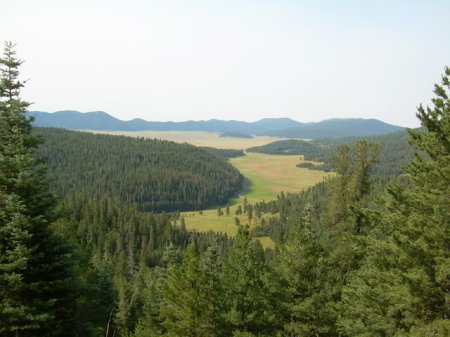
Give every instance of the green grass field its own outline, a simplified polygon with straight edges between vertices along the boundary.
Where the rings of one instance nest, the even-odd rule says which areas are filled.
[[[247,153],[245,157],[231,158],[230,163],[237,167],[247,180],[248,184],[245,191],[237,198],[233,200],[230,205],[230,216],[218,216],[217,212],[217,208],[202,211],[203,215],[198,212],[186,212],[182,214],[185,218],[186,227],[190,230],[201,231],[214,231],[226,233],[227,235],[234,236],[237,231],[234,218],[237,217],[241,224],[249,224],[251,227],[256,226],[260,223],[260,219],[253,218],[250,222],[246,215],[235,216],[235,212],[239,204],[242,204],[245,196],[250,203],[253,203],[264,200],[268,201],[276,198],[278,194],[282,191],[286,193],[293,192],[298,192],[312,186],[321,181],[330,174],[320,171],[296,167],[297,164],[303,161],[302,156],[283,156],[254,153]],[[269,238],[259,238],[264,247],[273,247],[275,243]]]
[[[294,155],[271,155],[259,153],[246,153],[245,157],[231,158],[230,163],[239,169],[240,172],[247,178],[250,183],[245,195],[250,202],[257,202],[263,200],[274,200],[281,191],[286,193],[291,192],[298,192],[309,187],[314,185],[322,180],[327,174],[321,171],[299,168],[295,166],[304,161],[302,156]]]
[[[188,230],[203,232],[211,231],[222,232],[233,237],[238,231],[234,221],[236,216],[242,224],[247,224],[251,227],[258,225],[261,219],[253,218],[250,222],[246,215],[234,215],[238,205],[243,203],[244,196],[251,203],[276,199],[277,195],[282,191],[286,193],[297,192],[312,186],[321,181],[329,174],[324,172],[295,167],[304,160],[301,155],[288,156],[272,155],[257,153],[246,153],[245,157],[231,158],[230,163],[240,170],[246,180],[245,189],[240,196],[230,201],[230,215],[218,216],[217,211],[218,207],[200,212],[182,212]],[[168,140],[178,142],[184,142],[199,146],[206,146],[227,149],[245,149],[255,146],[264,145],[282,138],[265,137],[245,138],[219,137],[219,133],[186,131],[138,131],[134,132],[110,131],[93,131],[91,132],[126,136]],[[274,248],[274,242],[268,237],[258,238],[265,248]],[[224,211],[227,205],[221,205]]]

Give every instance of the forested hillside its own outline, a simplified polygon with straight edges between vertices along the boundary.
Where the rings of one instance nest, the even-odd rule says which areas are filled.
[[[363,140],[380,145],[379,161],[373,166],[373,173],[383,175],[397,175],[403,172],[402,167],[414,158],[414,148],[408,142],[409,136],[406,131],[392,133],[383,135],[360,137],[326,138],[309,141],[297,140],[288,140],[278,141],[264,145],[247,149],[248,152],[258,152],[270,154],[281,154],[279,155],[291,154],[304,155],[304,159],[314,161],[322,162],[325,164],[317,166],[307,163],[300,164],[299,166],[313,169],[328,170],[331,168],[330,159],[340,145],[353,145],[359,140]]]
[[[238,225],[237,235],[231,240],[222,234],[186,232],[184,220],[177,212],[155,214],[140,210],[137,204],[144,201],[150,209],[155,199],[144,200],[139,188],[149,185],[160,204],[177,209],[178,204],[199,207],[220,195],[225,200],[238,186],[242,177],[217,156],[185,144],[89,134],[53,129],[38,129],[34,135],[27,114],[28,103],[21,100],[18,68],[22,62],[16,59],[12,43],[6,43],[0,65],[0,336],[43,337],[290,337],[294,336],[317,337],[447,337],[450,330],[450,69],[446,68],[441,85],[436,85],[432,107],[417,109],[422,129],[407,131],[416,155],[404,168],[405,175],[372,175],[373,169],[379,162],[381,145],[364,140],[337,147],[328,161],[336,175],[305,192],[287,195],[281,193],[276,201],[251,204],[245,199],[240,211],[258,218],[265,213],[271,213],[257,230],[273,237],[278,244],[275,250],[264,250],[246,225]],[[64,198],[58,200],[50,194],[42,164],[36,157],[49,159],[49,172]],[[35,134],[41,134],[47,143],[41,146]]]
[[[128,137],[92,134],[51,128],[38,128],[34,131],[43,137],[44,142],[37,152],[38,157],[45,158],[48,168],[48,174],[53,188],[60,197],[73,193],[81,193],[94,198],[109,197],[130,204],[137,203],[142,210],[161,211],[176,211],[202,209],[215,204],[226,203],[228,199],[241,189],[242,176],[236,169],[217,156],[190,145],[166,141],[139,139]]]
[[[313,156],[315,155],[319,155],[323,152],[322,148],[318,145],[312,142],[301,140],[283,140],[270,143],[265,145],[253,147],[247,149],[248,152],[253,152],[270,154],[289,155],[309,155]]]
[[[238,157],[243,156],[245,155],[243,151],[244,150],[228,149],[221,149],[210,147],[201,147],[201,149],[214,154],[224,159],[234,158]]]
[[[326,137],[333,138],[347,137],[351,136],[360,137],[372,135],[376,135],[390,133],[404,129],[398,126],[388,124],[378,120],[372,119],[348,118],[346,119],[331,119],[313,123],[309,123],[285,129],[266,131],[265,135],[276,137],[278,137],[312,139],[322,138]]]

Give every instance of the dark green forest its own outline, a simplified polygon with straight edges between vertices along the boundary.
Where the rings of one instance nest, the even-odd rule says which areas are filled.
[[[215,155],[210,154],[211,150],[205,151],[191,145],[159,140],[152,140],[120,136],[102,135],[51,128],[36,128],[35,133],[43,138],[43,144],[37,149],[37,156],[45,160],[51,185],[57,195],[62,196],[80,192],[92,198],[108,197],[121,202],[138,205],[141,210],[152,211],[178,211],[202,209],[213,205],[227,203],[228,199],[240,191],[242,184],[242,176],[236,169],[221,158],[232,154],[225,151],[215,150]]]
[[[363,140],[381,145],[378,162],[373,165],[372,173],[379,175],[398,175],[404,173],[402,168],[414,158],[415,148],[409,144],[409,134],[405,130],[393,133],[384,135],[360,137],[329,138],[317,139],[311,141],[295,140],[286,140],[278,141],[264,145],[247,149],[248,152],[255,152],[284,155],[289,154],[303,155],[305,160],[321,162],[324,164],[319,165],[315,165],[311,163],[302,163],[297,166],[303,167],[328,171],[331,170],[331,165],[330,160],[339,147],[344,145],[351,146],[360,140]]]
[[[290,139],[292,140],[285,140],[273,142],[265,145],[252,147],[246,150],[249,152],[253,152],[270,154],[287,155],[316,155],[322,151],[321,147],[313,142],[298,140]]]
[[[158,212],[147,212],[138,199],[127,199],[114,188],[93,193],[88,185],[104,188],[109,180],[120,179],[138,184],[147,171],[157,175],[154,166],[180,176],[195,169],[211,173],[211,177],[220,180],[219,172],[241,179],[239,174],[228,167],[223,159],[194,147],[163,142],[42,129],[32,133],[31,121],[27,116],[28,103],[21,100],[18,68],[22,62],[15,57],[14,46],[6,42],[1,65],[0,98],[0,336],[112,336],[135,337],[171,336],[222,337],[283,336],[334,337],[393,336],[397,337],[448,336],[450,331],[450,69],[446,68],[441,84],[436,86],[432,107],[419,107],[417,114],[423,128],[408,131],[407,136],[415,156],[398,172],[400,160],[393,164],[383,159],[383,145],[364,139],[338,145],[327,160],[335,176],[303,192],[279,196],[277,200],[244,206],[244,212],[253,211],[256,217],[271,213],[269,220],[254,232],[242,225],[233,239],[214,233],[187,232],[176,208]],[[276,250],[264,250],[254,236],[258,231],[271,236],[277,243]],[[72,181],[72,185],[54,180],[52,189],[58,191],[58,183],[66,188],[58,199],[51,194],[45,167],[49,177]],[[376,174],[375,167],[392,164],[397,173],[387,167],[384,174]],[[80,177],[90,178],[75,190],[73,183],[81,181]],[[52,152],[45,150],[59,146],[51,141],[68,146]],[[153,192],[166,196],[165,184]],[[51,165],[68,165],[59,172]],[[138,148],[148,151],[140,155]]]
[[[220,137],[226,137],[243,138],[252,138],[254,137],[249,134],[241,132],[224,132],[222,133],[221,133]]]
[[[206,151],[214,154],[224,159],[228,159],[243,156],[245,155],[243,150],[229,149],[221,149],[210,147],[199,147],[202,149]]]
[[[390,133],[402,130],[402,127],[388,124],[378,120],[372,119],[350,118],[346,118],[342,119],[330,119],[315,123],[308,123],[283,129],[273,130],[269,130],[264,134],[273,137],[293,138],[314,139],[327,137],[332,138],[339,138],[351,136],[358,137],[362,137],[370,135],[378,135]]]

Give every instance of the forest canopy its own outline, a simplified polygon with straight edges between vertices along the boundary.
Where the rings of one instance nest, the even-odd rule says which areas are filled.
[[[179,211],[200,209],[217,204],[224,204],[241,189],[242,177],[240,173],[223,159],[191,145],[159,140],[139,139],[121,136],[102,135],[51,128],[35,128],[35,133],[43,137],[44,142],[37,152],[37,156],[46,160],[51,186],[61,198],[71,193],[81,193],[94,198],[106,197],[130,204],[138,204],[142,210],[153,211]]]

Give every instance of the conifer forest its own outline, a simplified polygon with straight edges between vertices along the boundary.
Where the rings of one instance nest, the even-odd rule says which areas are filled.
[[[245,151],[217,149],[161,140],[89,133],[55,128],[34,127],[28,113],[30,104],[22,99],[21,91],[26,84],[20,74],[21,61],[16,54],[14,44],[6,41],[0,63],[0,335],[6,337],[270,337],[370,337],[446,337],[450,333],[450,68],[446,68],[434,88],[434,97],[430,106],[419,105],[416,114],[422,127],[385,135],[355,138],[300,140],[284,140],[245,150],[275,155],[297,155],[316,163],[304,163],[299,166],[332,173],[321,182],[298,193],[280,193],[275,200],[249,201],[239,205],[240,212],[261,220],[256,226],[236,221],[237,235],[229,236],[221,232],[187,230],[182,212],[201,212],[207,208],[221,207],[232,220],[228,205],[244,191],[246,183],[243,175],[226,159],[246,155]],[[274,250],[263,246],[257,237],[269,237],[275,244]]]

